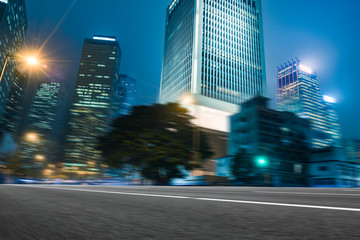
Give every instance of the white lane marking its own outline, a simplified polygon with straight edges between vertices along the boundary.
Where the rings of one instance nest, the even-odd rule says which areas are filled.
[[[259,193],[268,193],[281,194],[285,194],[306,195],[325,195],[332,196],[330,195],[339,196],[360,196],[360,194],[352,194],[330,193],[318,193],[302,192],[281,192],[265,191],[254,191],[252,192]]]
[[[197,200],[212,201],[226,202],[243,203],[254,204],[263,205],[282,206],[292,207],[307,208],[323,209],[332,210],[352,211],[356,212],[360,212],[360,209],[354,208],[346,208],[338,207],[322,206],[312,205],[292,204],[282,203],[262,202],[251,201],[235,200],[220,199],[206,198],[196,198]]]
[[[187,199],[204,201],[227,202],[234,203],[255,204],[259,205],[282,206],[287,207],[310,208],[317,209],[336,210],[345,211],[360,212],[360,208],[348,208],[340,207],[322,206],[314,205],[292,204],[285,203],[265,202],[252,201],[236,200],[227,199],[205,198],[200,198],[183,196],[169,195],[148,194],[142,193],[120,192],[93,190],[78,189],[64,188],[44,187],[25,185],[9,185],[11,186],[36,188],[49,189],[62,190],[75,191],[90,192],[101,193],[116,194],[125,195],[142,196],[157,197],[168,198],[183,199]]]

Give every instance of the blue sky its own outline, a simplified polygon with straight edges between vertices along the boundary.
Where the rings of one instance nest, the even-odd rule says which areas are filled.
[[[43,51],[50,57],[57,60],[55,67],[63,81],[74,83],[82,48],[83,40],[97,34],[116,36],[120,43],[122,50],[121,72],[136,78],[138,82],[138,104],[149,104],[155,102],[157,98],[160,81],[163,51],[165,15],[167,6],[172,0],[64,0],[60,1],[38,0],[27,0],[27,6],[29,25],[27,41],[29,45],[40,45],[47,41]],[[360,88],[359,65],[357,59],[360,54],[360,15],[358,11],[360,7],[360,0],[263,0],[263,14],[268,97],[275,98],[276,86],[276,67],[295,57],[301,58],[302,62],[317,72],[321,89],[324,93],[338,99],[338,110],[345,137],[360,137],[360,113],[359,109],[360,99],[358,92]],[[59,23],[61,23],[53,35],[51,34]]]

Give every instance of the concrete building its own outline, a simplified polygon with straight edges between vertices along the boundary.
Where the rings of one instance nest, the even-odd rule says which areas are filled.
[[[301,118],[290,112],[284,112],[271,109],[267,106],[269,99],[262,97],[256,97],[241,105],[241,111],[231,117],[230,148],[228,158],[220,159],[218,164],[220,165],[218,176],[224,176],[230,173],[231,159],[238,154],[243,154],[256,164],[250,163],[249,168],[253,169],[245,174],[255,177],[252,184],[261,184],[266,176],[266,183],[276,186],[303,186],[307,184],[306,179],[306,170],[309,157],[309,152],[308,141],[310,129],[308,120]]]
[[[5,62],[6,55],[13,55],[17,54],[19,50],[22,46],[24,42],[27,29],[28,25],[26,11],[25,0],[0,0],[0,5],[0,71],[3,67]],[[3,126],[3,115],[5,111],[6,103],[12,81],[15,74],[16,66],[16,62],[13,58],[9,58],[2,80],[0,83],[0,121]]]
[[[115,92],[119,81],[119,73],[121,54],[119,43],[115,37],[101,36],[95,36],[91,39],[85,39],[77,77],[73,102],[70,111],[70,117],[65,150],[65,162],[68,164],[75,164],[76,166],[85,167],[89,164],[100,163],[101,157],[100,152],[95,149],[97,141],[97,137],[103,135],[108,131],[111,120],[111,112],[113,108],[113,102],[116,96]],[[100,170],[95,167],[91,167],[91,172],[96,172]]]
[[[328,147],[329,148],[316,149],[312,151],[310,160],[308,173],[309,175],[309,182],[310,186],[317,187],[360,187],[360,162],[348,161],[345,150],[344,148]]]
[[[191,97],[191,105],[196,105],[193,110],[194,114],[199,118],[205,119],[200,121],[201,127],[229,133],[229,126],[228,117],[238,111],[238,104],[243,102],[255,96],[264,94],[266,86],[262,23],[261,0],[233,0],[216,2],[208,0],[174,0],[167,9],[165,36],[165,47],[162,72],[160,96],[160,103],[183,101],[184,97]]]
[[[349,162],[358,163],[360,164],[360,139],[346,139],[344,140],[343,141],[343,145],[345,149],[347,159]]]
[[[298,116],[310,120],[311,128],[311,147],[315,149],[332,146],[339,147],[341,146],[341,131],[340,126],[335,108],[335,100],[332,98],[327,96],[323,96],[320,90],[319,84],[316,72],[301,63],[300,59],[296,59],[282,65],[278,69],[278,99],[277,106],[278,110],[293,112]]]
[[[194,123],[200,127],[209,136],[211,145],[215,154],[212,158],[217,158],[226,155],[228,135],[230,130],[229,119],[231,115],[239,111],[239,104],[258,95],[264,95],[266,85],[261,2],[260,0],[234,0],[222,1],[200,0],[173,0],[167,9],[165,33],[165,42],[159,103],[174,102],[179,102],[184,104],[195,118]],[[214,162],[210,161],[205,164],[206,174],[213,174],[212,166]]]

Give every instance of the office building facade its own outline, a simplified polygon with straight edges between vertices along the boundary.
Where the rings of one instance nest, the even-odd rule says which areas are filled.
[[[129,114],[133,106],[135,105],[136,101],[136,79],[124,74],[120,74],[118,84],[115,88],[115,98],[113,103],[112,118],[113,119],[114,119],[122,115],[126,115]]]
[[[259,96],[252,99],[241,105],[242,111],[236,114],[231,117],[231,125],[229,153],[230,157],[220,160],[220,165],[232,166],[225,161],[230,161],[232,157],[240,153],[248,154],[252,156],[254,163],[257,157],[263,157],[268,163],[266,168],[260,166],[253,168],[253,172],[248,172],[249,175],[260,175],[258,179],[253,179],[253,184],[261,184],[263,180],[263,174],[266,173],[268,184],[278,186],[303,186],[307,184],[306,177],[306,170],[309,159],[309,145],[310,125],[308,120],[297,116],[293,113],[273,110],[268,107],[268,103],[269,99]],[[224,168],[220,171],[224,172]]]
[[[70,116],[65,151],[65,161],[69,164],[76,164],[79,166],[85,166],[89,162],[99,162],[101,158],[100,152],[96,150],[97,137],[103,135],[108,131],[111,120],[111,114],[119,80],[119,73],[121,54],[119,43],[114,37],[100,36],[95,36],[91,39],[86,39],[84,43],[80,64],[77,77],[73,101],[70,111]],[[98,169],[92,168],[96,173]]]
[[[229,133],[229,116],[238,111],[238,104],[258,95],[264,95],[266,83],[262,24],[261,0],[234,0],[222,1],[200,0],[174,0],[167,9],[165,36],[165,45],[162,72],[160,95],[160,102],[182,102],[185,97],[191,98],[191,106],[188,106],[194,116],[199,119],[197,124],[205,128]]]
[[[31,166],[35,163],[38,164],[36,160],[41,159],[41,164],[56,162],[56,155],[54,149],[56,149],[55,132],[54,133],[56,116],[58,105],[58,100],[60,87],[60,83],[52,82],[42,82],[39,86],[30,108],[29,114],[25,122],[25,128],[21,143],[21,158],[27,161]],[[30,135],[34,136],[33,139],[27,137]]]
[[[330,147],[325,148],[317,149],[312,150],[311,155],[308,171],[309,178],[309,182],[310,186],[317,187],[360,187],[360,162],[348,159],[346,148]]]
[[[15,71],[15,74],[11,81],[10,86],[9,93],[6,102],[3,119],[4,128],[16,141],[21,133],[22,125],[22,121],[25,117],[24,110],[25,92],[26,84],[27,80],[25,76],[18,71]]]
[[[27,19],[25,0],[1,0],[0,3],[0,67],[1,70],[4,65],[7,54],[11,55],[15,55],[22,46],[24,42],[27,29],[28,26]],[[3,123],[3,117],[11,83],[15,74],[16,68],[16,63],[14,59],[10,58],[5,69],[2,81],[0,83],[0,119]]]
[[[345,149],[347,158],[348,161],[360,164],[360,139],[344,139],[343,141],[343,145]]]
[[[334,99],[322,95],[319,84],[316,72],[301,63],[300,59],[296,59],[282,65],[278,69],[278,98],[277,107],[279,110],[292,112],[299,116],[310,120],[312,132],[311,133],[311,148],[322,148],[332,146],[340,146],[341,133],[338,119],[334,104],[335,104]]]

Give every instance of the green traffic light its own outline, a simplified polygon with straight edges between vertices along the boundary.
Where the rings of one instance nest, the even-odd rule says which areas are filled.
[[[268,164],[268,159],[267,161],[266,157],[260,156],[256,158],[256,165],[260,167],[266,167]]]

